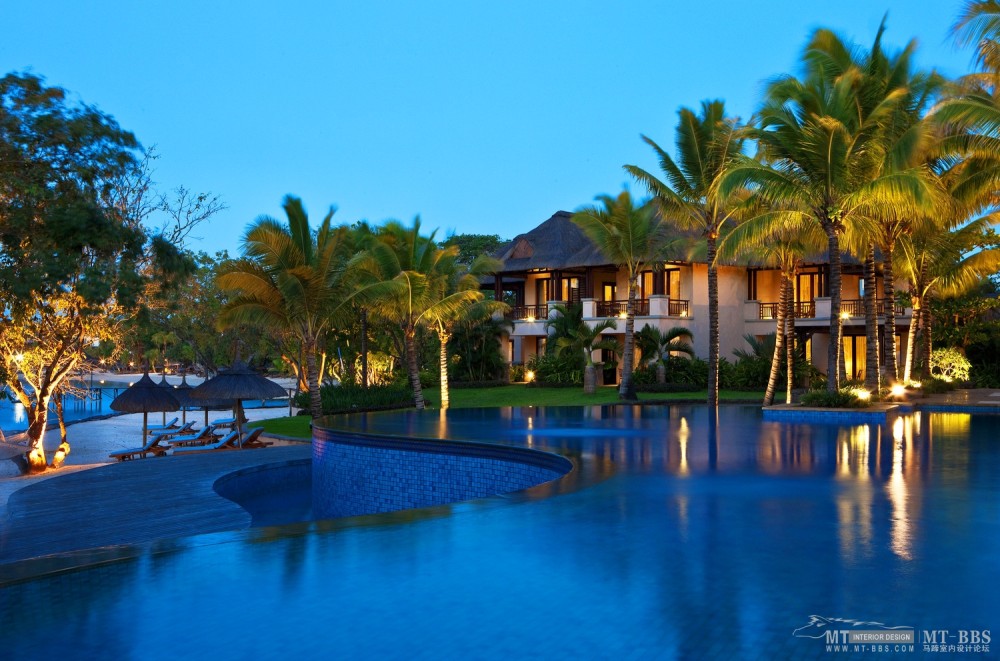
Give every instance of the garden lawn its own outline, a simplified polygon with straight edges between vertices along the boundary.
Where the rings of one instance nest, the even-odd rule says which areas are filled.
[[[451,408],[497,407],[506,406],[575,406],[613,404],[619,402],[617,386],[600,387],[595,395],[585,395],[580,387],[562,388],[528,387],[521,383],[489,388],[463,388],[450,390]],[[311,436],[308,416],[283,417],[254,422],[250,426],[264,426],[265,433],[298,438],[307,438]],[[707,398],[706,391],[674,393],[639,393],[639,402],[661,401],[703,403]],[[764,392],[729,391],[724,389],[720,393],[720,401],[758,403],[763,401]],[[429,408],[439,407],[440,395],[438,387],[431,387],[423,390]]]

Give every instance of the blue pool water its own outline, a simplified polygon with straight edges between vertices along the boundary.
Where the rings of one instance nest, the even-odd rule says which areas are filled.
[[[815,425],[763,422],[756,407],[620,407],[521,409],[382,414],[347,418],[350,430],[389,435],[484,440],[558,453],[574,461],[575,469],[559,480],[516,494],[405,512],[260,528],[245,532],[167,541],[136,559],[18,584],[0,591],[0,646],[6,658],[639,658],[694,659],[850,658],[855,655],[827,653],[822,640],[792,636],[815,615],[931,630],[1000,632],[1000,417],[947,413],[913,414],[886,425]],[[996,643],[988,652],[969,652],[960,658],[996,658]],[[301,493],[281,495],[301,506]]]

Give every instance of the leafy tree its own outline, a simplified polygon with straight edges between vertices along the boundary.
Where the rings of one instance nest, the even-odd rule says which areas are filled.
[[[586,207],[574,214],[573,220],[609,260],[625,270],[628,286],[622,366],[622,379],[619,390],[620,399],[628,401],[638,400],[633,383],[635,303],[638,276],[644,268],[660,260],[670,241],[667,225],[650,204],[635,205],[628,191],[624,191],[616,198],[607,195],[597,196],[601,206]]]
[[[328,212],[315,233],[311,231],[307,214],[300,199],[287,195],[283,204],[287,219],[287,225],[267,216],[259,217],[247,230],[242,241],[243,258],[224,264],[217,279],[218,287],[233,296],[222,310],[218,320],[219,328],[226,329],[238,324],[247,324],[273,332],[290,332],[301,342],[310,397],[310,409],[313,417],[321,416],[320,373],[317,356],[326,332],[336,321],[343,302],[351,293],[346,268],[346,227],[332,227],[333,209]]]
[[[122,129],[113,118],[90,106],[72,103],[62,88],[45,86],[43,79],[29,74],[8,74],[0,80],[0,294],[5,302],[0,325],[1,373],[8,387],[25,407],[28,423],[28,462],[31,470],[43,470],[47,464],[43,443],[50,401],[85,357],[85,349],[96,342],[116,347],[126,321],[165,288],[176,282],[191,266],[182,251],[161,236],[150,236],[127,204],[110,204],[116,183],[136,167],[139,144],[132,134]]]
[[[663,180],[631,164],[624,168],[649,190],[664,217],[681,228],[699,230],[706,239],[708,267],[709,357],[708,403],[713,406],[718,405],[720,340],[719,322],[718,278],[716,260],[717,242],[724,224],[731,220],[738,207],[735,203],[736,193],[731,190],[722,195],[717,184],[721,176],[742,151],[744,138],[735,119],[726,117],[723,101],[703,102],[700,115],[687,108],[680,108],[676,133],[677,161],[648,137],[642,137],[657,153],[664,176]]]
[[[461,319],[457,325],[451,340],[451,351],[457,358],[455,367],[457,379],[465,381],[484,381],[498,379],[507,365],[500,349],[501,338],[513,330],[513,323],[509,320],[491,313],[484,307],[479,307]]]
[[[510,241],[495,234],[463,234],[450,235],[443,243],[441,247],[456,246],[460,249],[456,260],[460,263],[470,265],[478,258],[484,255],[491,256],[501,247]]]

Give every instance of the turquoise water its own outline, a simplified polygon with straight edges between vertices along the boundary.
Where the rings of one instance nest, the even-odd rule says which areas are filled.
[[[352,425],[381,433],[491,440],[562,453],[577,463],[577,470],[554,483],[514,495],[416,511],[329,522],[313,522],[166,542],[137,559],[19,584],[0,591],[0,646],[6,658],[286,658],[849,658],[824,651],[823,641],[792,636],[815,615],[931,630],[1000,630],[1000,417],[917,413],[889,425],[834,426],[762,422],[757,408],[673,406],[490,410],[356,416]],[[962,658],[997,657],[992,643],[991,654],[971,653]]]

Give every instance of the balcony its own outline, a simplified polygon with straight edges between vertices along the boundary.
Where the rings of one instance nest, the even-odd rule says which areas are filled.
[[[506,319],[514,321],[524,321],[533,322],[539,320],[545,320],[548,316],[548,305],[530,305],[512,306],[504,315]]]
[[[794,318],[812,318],[816,316],[816,307],[814,301],[800,301],[794,303]],[[762,303],[759,303],[759,319],[764,320],[777,320],[779,303],[775,302]]]
[[[794,303],[794,317],[800,319],[829,318],[830,310],[829,298],[820,298],[821,304],[818,310],[816,301],[802,301]],[[846,319],[864,317],[864,301],[860,299],[846,299],[841,301],[841,318]],[[761,302],[756,304],[758,308],[757,320],[777,320],[779,302]],[[885,300],[876,300],[876,316],[885,316]],[[899,305],[895,305],[894,309],[896,317],[903,317],[906,313],[906,307]],[[747,314],[753,314],[748,309]]]
[[[625,317],[627,310],[627,301],[596,301],[596,317]],[[635,302],[635,316],[649,316],[649,299],[637,299]]]

